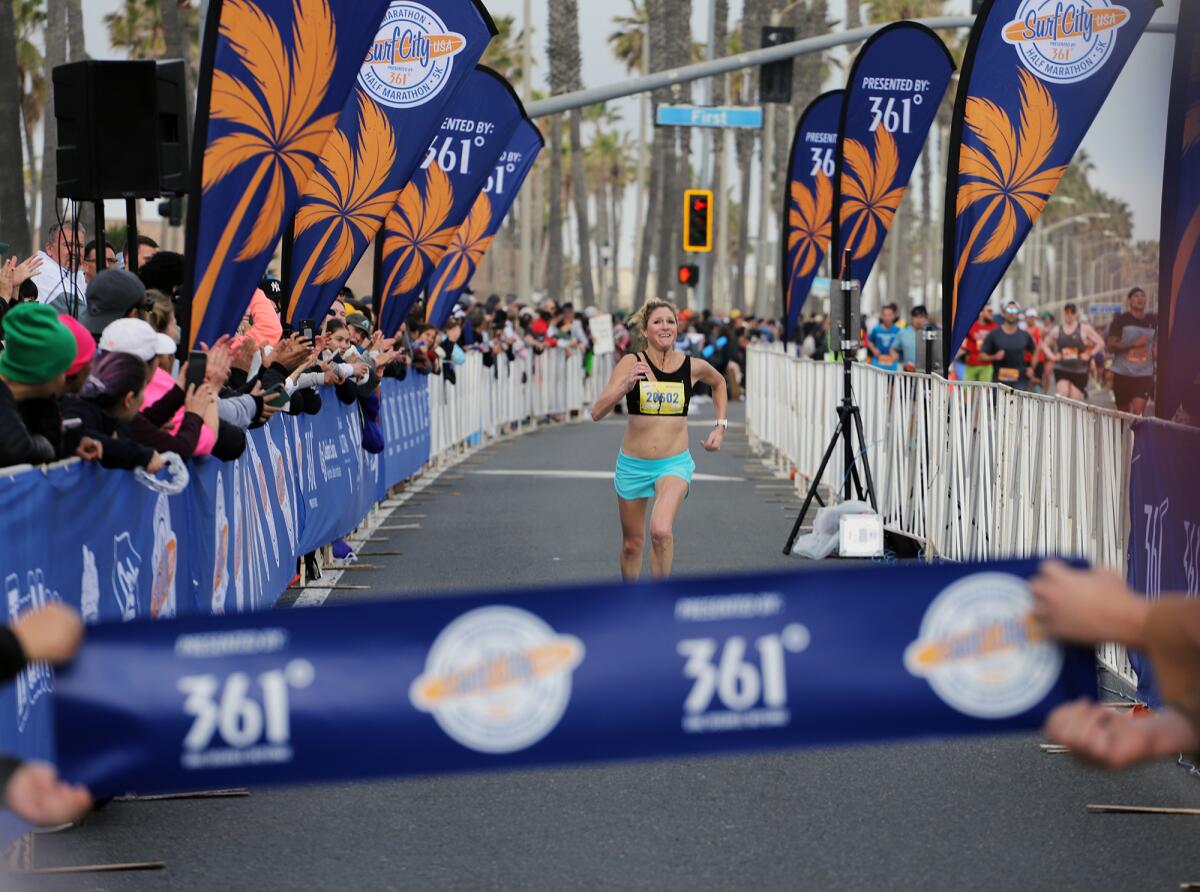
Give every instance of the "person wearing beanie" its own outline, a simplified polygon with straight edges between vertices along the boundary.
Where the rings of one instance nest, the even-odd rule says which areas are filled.
[[[77,350],[74,335],[59,321],[57,313],[49,306],[41,304],[23,304],[12,309],[5,315],[5,344],[0,356],[0,468],[24,464],[40,464],[55,461],[57,449],[46,437],[30,430],[22,412],[22,403],[56,397],[63,392],[66,373],[75,360]]]
[[[78,393],[90,375],[97,349],[95,339],[87,329],[74,318],[66,314],[59,314],[59,321],[71,332],[75,339],[77,353],[74,361],[66,372],[65,393],[71,394]]]

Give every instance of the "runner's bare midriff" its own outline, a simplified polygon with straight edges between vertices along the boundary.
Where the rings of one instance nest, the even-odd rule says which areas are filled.
[[[630,457],[644,459],[660,459],[674,456],[688,450],[688,430],[686,417],[637,416],[633,415],[628,417],[628,423],[621,450]]]

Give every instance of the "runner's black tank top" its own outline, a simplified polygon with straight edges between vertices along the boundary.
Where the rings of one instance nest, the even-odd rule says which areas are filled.
[[[657,368],[648,358],[647,354],[637,353],[637,358],[650,366],[657,381],[639,381],[637,386],[626,395],[627,414],[649,416],[687,416],[693,391],[691,367],[691,357],[686,355],[681,366],[677,371],[669,373]]]
[[[1073,334],[1068,335],[1064,328],[1060,327],[1057,342],[1058,351],[1062,359],[1054,366],[1061,371],[1078,373],[1087,371],[1087,364],[1082,360],[1086,347],[1082,332],[1082,325],[1078,324]]]

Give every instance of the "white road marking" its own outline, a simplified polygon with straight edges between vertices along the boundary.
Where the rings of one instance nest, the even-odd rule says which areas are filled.
[[[576,480],[612,480],[616,473],[612,471],[576,471],[554,470],[478,470],[470,472],[475,475],[495,476],[530,477]],[[744,482],[746,478],[704,474],[694,474],[692,480],[702,482]]]

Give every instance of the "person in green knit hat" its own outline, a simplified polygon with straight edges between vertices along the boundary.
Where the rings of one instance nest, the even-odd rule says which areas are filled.
[[[0,467],[53,462],[56,457],[56,448],[45,437],[31,433],[24,422],[20,409],[21,402],[58,397],[63,391],[66,373],[75,359],[77,348],[74,335],[59,320],[56,311],[48,305],[29,303],[12,308],[4,317],[4,346],[0,356]]]

